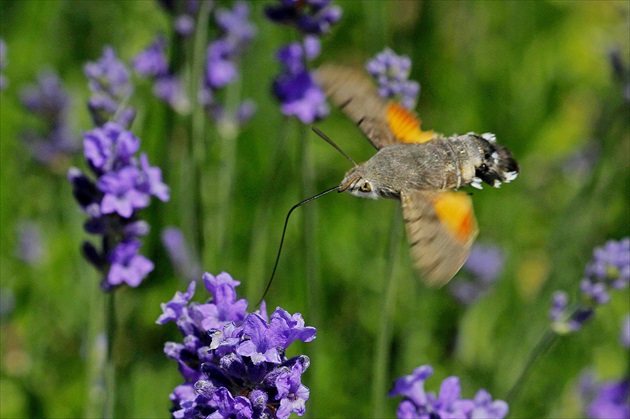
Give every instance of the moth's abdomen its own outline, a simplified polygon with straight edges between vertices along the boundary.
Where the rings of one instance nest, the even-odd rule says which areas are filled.
[[[474,134],[474,139],[481,158],[481,163],[475,166],[475,179],[471,182],[472,186],[480,187],[481,180],[495,187],[499,187],[503,183],[508,183],[513,180],[518,176],[519,170],[518,164],[510,152],[507,148],[496,143],[496,140],[493,134],[484,134],[480,136]]]

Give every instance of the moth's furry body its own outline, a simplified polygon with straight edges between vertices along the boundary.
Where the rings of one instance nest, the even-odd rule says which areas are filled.
[[[501,182],[510,182],[518,169],[515,162],[504,148],[481,136],[474,134],[466,134],[447,138],[437,138],[426,143],[414,144],[394,144],[383,147],[369,160],[353,168],[345,175],[340,188],[356,196],[376,199],[381,198],[400,199],[401,194],[421,190],[435,191],[456,189],[471,185],[479,187],[482,180],[493,186],[499,186]]]

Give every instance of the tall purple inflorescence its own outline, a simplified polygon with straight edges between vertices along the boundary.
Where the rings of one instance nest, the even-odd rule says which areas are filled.
[[[404,396],[397,410],[397,418],[413,418],[436,419],[456,418],[460,419],[473,418],[499,419],[505,417],[509,411],[507,403],[501,400],[492,400],[491,396],[487,391],[482,389],[478,391],[472,400],[461,398],[461,388],[458,377],[451,376],[443,380],[438,394],[424,391],[424,382],[434,373],[431,365],[424,365],[414,370],[412,374],[398,379],[390,393],[390,397],[397,396]]]
[[[268,18],[276,23],[285,24],[295,27],[302,36],[302,40],[283,47],[279,50],[276,56],[282,67],[282,72],[273,81],[273,92],[281,103],[281,112],[287,116],[296,116],[302,123],[309,124],[326,116],[329,110],[325,100],[325,95],[317,85],[308,69],[308,63],[319,56],[321,50],[319,37],[329,32],[332,26],[341,18],[342,12],[340,7],[331,4],[330,0],[308,0],[304,1],[292,0],[280,0],[278,4],[266,7],[265,12]]]
[[[27,86],[20,91],[20,100],[25,109],[38,118],[43,126],[40,130],[30,126],[21,136],[35,159],[43,164],[53,166],[58,162],[71,156],[79,151],[79,144],[77,140],[70,132],[68,121],[68,112],[70,104],[70,97],[66,92],[60,78],[53,72],[48,71],[39,73],[36,84]]]
[[[592,261],[586,267],[584,277],[580,284],[580,289],[582,301],[574,307],[569,307],[569,300],[567,294],[562,291],[557,291],[552,297],[552,306],[550,312],[550,317],[553,329],[558,333],[567,333],[579,330],[586,321],[593,316],[597,306],[608,303],[610,299],[610,290],[624,288],[628,286],[630,279],[630,238],[625,238],[619,241],[610,240],[604,246],[595,248]]]
[[[365,65],[367,70],[377,82],[380,95],[385,98],[397,100],[406,108],[410,110],[414,110],[420,91],[420,85],[416,81],[408,80],[411,69],[411,61],[409,57],[404,56],[400,56],[387,47],[384,51],[378,54]]]
[[[100,250],[88,241],[83,243],[84,256],[103,274],[102,286],[104,290],[109,291],[124,283],[135,288],[154,267],[151,261],[138,253],[141,243],[138,238],[148,234],[149,224],[139,219],[138,212],[148,206],[153,195],[164,202],[169,199],[169,189],[162,181],[161,170],[150,165],[146,154],[137,155],[140,147],[140,139],[118,122],[105,122],[102,126],[100,118],[108,116],[119,122],[120,110],[128,116],[134,115],[134,110],[123,105],[115,100],[126,100],[132,89],[125,65],[116,59],[113,49],[107,48],[102,59],[86,66],[86,74],[90,80],[90,85],[95,94],[90,101],[89,107],[95,117],[96,128],[83,134],[84,154],[95,181],[76,168],[70,168],[68,178],[73,186],[73,195],[90,218],[85,225],[86,232],[102,237]],[[112,105],[94,114],[94,98],[105,98]],[[132,118],[124,120],[130,123]]]
[[[228,85],[236,81],[238,77],[238,62],[246,49],[252,42],[256,34],[256,28],[249,19],[250,7],[248,3],[240,1],[234,3],[233,9],[219,8],[214,13],[215,20],[220,32],[220,36],[208,45],[206,52],[206,64],[203,81],[203,88],[199,95],[200,101],[210,116],[216,121],[232,121],[238,124],[244,124],[252,117],[255,111],[254,101],[247,99],[233,109],[227,110],[217,97],[220,91]]]
[[[129,128],[135,116],[135,110],[124,105],[133,91],[130,74],[125,64],[120,61],[111,47],[105,47],[102,56],[98,61],[87,63],[84,68],[84,72],[89,81],[89,85],[92,95],[87,104],[95,126],[101,126],[109,121],[116,122],[125,128]]]
[[[163,314],[157,320],[158,325],[174,321],[183,337],[183,343],[167,342],[164,351],[167,356],[177,361],[185,382],[174,389],[170,397],[173,404],[172,413],[175,418],[215,417],[220,418],[288,418],[292,412],[302,415],[305,411],[305,403],[309,397],[309,389],[301,383],[301,376],[311,362],[305,354],[287,359],[285,352],[293,341],[311,342],[315,337],[316,328],[305,326],[300,313],[292,315],[279,307],[268,317],[263,301],[259,310],[251,313],[247,312],[247,301],[243,299],[237,300],[235,287],[241,284],[225,272],[215,276],[205,272],[203,276],[204,287],[213,295],[205,304],[189,303],[195,291],[195,282],[191,282],[186,293],[177,292],[172,300],[162,305]]]

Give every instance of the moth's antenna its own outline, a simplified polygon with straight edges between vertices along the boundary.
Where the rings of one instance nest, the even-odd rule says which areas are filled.
[[[279,261],[280,256],[287,227],[289,218],[292,212],[297,208],[322,196],[339,189],[338,185],[323,192],[319,193],[296,204],[288,211],[285,221],[280,243],[277,255],[273,269],[269,280],[266,288],[260,300],[257,305],[260,305],[269,290],[273,280]]]
[[[357,166],[356,162],[346,153],[332,140],[326,135],[316,127],[312,127],[312,130],[319,136],[327,142],[332,146],[338,151],[348,160],[355,166]]]

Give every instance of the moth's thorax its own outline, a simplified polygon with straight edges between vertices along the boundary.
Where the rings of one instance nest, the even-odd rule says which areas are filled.
[[[494,137],[467,134],[437,139],[422,144],[394,144],[382,148],[370,160],[355,167],[346,174],[340,186],[340,191],[345,190],[356,196],[376,199],[381,198],[399,199],[401,193],[417,190],[449,190],[471,185],[480,188],[482,180],[496,187],[515,178],[518,172],[518,167],[507,150],[494,142]]]

